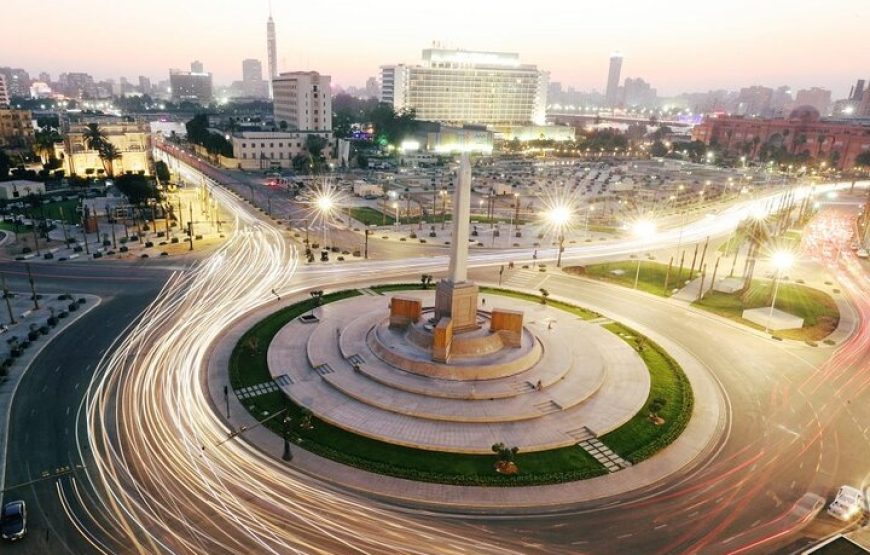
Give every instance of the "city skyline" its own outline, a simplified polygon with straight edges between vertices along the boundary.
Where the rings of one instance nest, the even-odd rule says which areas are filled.
[[[665,96],[723,88],[734,90],[750,85],[789,86],[794,90],[819,86],[832,90],[835,99],[846,95],[855,78],[862,76],[870,65],[870,54],[862,54],[861,37],[867,18],[860,10],[862,0],[808,1],[809,9],[795,10],[793,4],[777,0],[760,5],[741,0],[729,4],[727,13],[711,5],[694,5],[682,0],[668,8],[672,22],[666,29],[648,24],[661,9],[629,0],[602,8],[556,3],[546,10],[530,13],[522,11],[491,12],[486,6],[468,6],[449,0],[439,6],[407,12],[391,1],[376,11],[355,5],[342,6],[324,25],[298,25],[299,21],[318,21],[317,7],[272,5],[278,45],[277,58],[278,71],[314,70],[333,75],[337,87],[360,86],[385,63],[412,62],[434,41],[462,49],[519,52],[523,59],[550,73],[550,80],[578,90],[605,90],[610,53],[620,51],[624,57],[622,77],[643,77]],[[56,77],[61,72],[85,71],[99,79],[141,75],[166,79],[169,67],[184,67],[192,60],[201,60],[220,85],[240,79],[239,61],[245,58],[268,60],[263,30],[269,15],[268,4],[215,8],[200,1],[177,5],[161,0],[122,27],[101,29],[102,41],[70,41],[50,35],[42,38],[45,47],[24,52],[14,46],[25,40],[32,27],[28,21],[85,28],[93,13],[122,17],[123,8],[101,0],[78,2],[76,10],[43,11],[34,6],[20,7],[16,26],[0,34],[0,51],[9,53],[0,64],[23,68],[34,75],[45,71]],[[152,37],[173,37],[148,45],[149,57],[141,57],[142,43],[125,40],[138,29]],[[813,40],[797,40],[793,29],[813,27]],[[489,20],[498,33],[480,33],[480,20]],[[785,9],[789,10],[788,25],[769,24],[782,19]],[[465,25],[455,19],[461,5],[464,15]],[[111,44],[112,57],[106,57],[106,44]],[[745,45],[755,47],[749,57]],[[582,21],[595,22],[583,29]]]

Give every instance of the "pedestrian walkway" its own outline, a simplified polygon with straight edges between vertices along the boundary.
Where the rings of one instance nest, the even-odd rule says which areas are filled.
[[[294,448],[292,467],[317,479],[363,494],[417,507],[426,506],[449,511],[485,510],[506,513],[533,513],[543,508],[572,507],[584,502],[618,496],[659,482],[695,463],[712,451],[727,427],[728,418],[722,393],[706,369],[680,346],[651,329],[628,320],[626,324],[644,334],[667,350],[682,367],[692,385],[695,398],[695,412],[686,429],[673,443],[652,458],[607,475],[586,480],[553,485],[512,488],[465,487],[400,479],[356,469],[315,455],[301,448]],[[268,314],[292,303],[305,299],[308,295],[299,295],[294,298],[285,298],[253,313],[229,330],[216,345],[209,360],[207,386],[216,407],[224,404],[223,389],[227,379],[227,364],[233,348],[244,332]],[[226,424],[232,429],[247,428],[241,438],[279,462],[283,452],[283,444],[274,433],[256,424],[254,417],[247,413],[241,401],[231,395],[230,400],[232,418]],[[579,427],[570,430],[577,443],[590,439],[587,431]],[[303,349],[307,338],[303,338],[295,347]],[[606,456],[606,452],[598,448],[599,454]],[[618,461],[607,459],[618,467]]]
[[[605,466],[610,473],[612,473],[633,466],[628,462],[623,459],[600,441],[598,438],[593,437],[579,442],[578,446],[594,457],[597,461]]]

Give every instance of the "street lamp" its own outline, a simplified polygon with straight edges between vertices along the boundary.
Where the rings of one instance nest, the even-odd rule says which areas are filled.
[[[632,232],[635,237],[642,240],[651,238],[651,236],[655,234],[656,228],[655,223],[650,220],[637,220],[632,226]],[[633,288],[637,289],[639,281],[640,261],[640,253],[637,256],[637,264],[636,275]]]
[[[392,205],[395,211],[395,223],[394,221],[397,230],[398,230],[399,224],[399,206],[398,202],[393,202]]]
[[[778,293],[779,283],[783,272],[791,267],[794,262],[794,255],[790,252],[781,250],[774,253],[771,259],[775,269],[774,280],[774,289],[772,301],[767,321],[765,327],[765,333],[769,333],[769,328],[772,318]]]
[[[595,208],[594,205],[589,205],[587,208],[585,215],[584,222],[584,239],[588,239],[588,224],[589,216],[590,212],[594,211]]]
[[[323,228],[322,229],[322,244],[326,245],[326,223],[334,207],[336,206],[333,198],[326,194],[320,194],[315,200],[315,208],[319,211]]]
[[[547,219],[554,227],[558,233],[558,244],[557,267],[561,267],[561,263],[562,253],[564,249],[564,230],[572,216],[571,209],[565,205],[558,205],[550,210],[547,214]]]

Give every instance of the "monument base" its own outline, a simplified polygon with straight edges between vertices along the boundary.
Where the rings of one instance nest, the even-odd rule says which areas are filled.
[[[452,330],[454,334],[476,329],[480,327],[477,321],[477,302],[479,289],[475,283],[467,281],[456,283],[443,278],[438,284],[436,292],[434,324],[438,324],[442,318],[450,318],[452,323]]]

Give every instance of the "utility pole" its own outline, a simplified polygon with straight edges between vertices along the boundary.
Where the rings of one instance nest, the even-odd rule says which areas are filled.
[[[193,217],[192,202],[189,205],[189,220],[188,224],[189,228],[189,238],[190,246],[189,250],[192,251],[193,249],[193,240],[194,242],[193,235],[194,237]]]
[[[663,289],[666,295],[667,294],[669,282],[670,275],[674,259],[673,254],[669,260],[668,266],[666,272]]]
[[[5,274],[0,274],[0,279],[2,282],[3,295],[6,302],[8,312],[10,320],[10,324],[14,324],[17,323],[15,319],[10,300],[10,293],[6,281]]]
[[[64,241],[65,247],[69,245],[67,231],[65,225],[65,218],[63,210],[63,207],[59,207],[59,213],[61,221],[61,225],[64,237]]]
[[[370,230],[367,227],[364,231],[365,236],[364,251],[364,258],[368,260],[368,246]]]
[[[34,303],[34,309],[37,310],[39,309],[39,306],[37,294],[35,288],[34,280],[32,276],[30,265],[31,264],[27,263],[25,265],[27,271],[28,279],[31,289],[32,295],[32,299]]]
[[[90,254],[89,250],[87,234],[87,228],[89,212],[87,205],[84,205],[82,219],[83,217],[82,226],[82,230],[84,241],[84,245],[86,254],[88,255]]]

